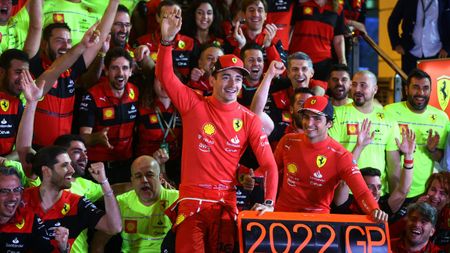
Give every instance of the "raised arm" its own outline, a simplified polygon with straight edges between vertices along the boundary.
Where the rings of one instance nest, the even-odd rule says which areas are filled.
[[[274,77],[282,74],[285,70],[284,64],[278,61],[272,61],[268,68],[260,85],[254,95],[250,108],[260,119],[262,123],[264,131],[268,135],[271,133],[274,127],[274,124],[270,117],[264,112],[264,108],[268,97],[271,83]]]
[[[111,28],[114,21],[119,3],[119,0],[110,0],[106,10],[100,22],[96,28],[96,32],[98,35],[98,43],[97,43],[91,47],[89,47],[83,52],[83,56],[86,66],[89,66],[95,58],[103,43],[107,38],[111,31]]]
[[[388,200],[388,204],[392,212],[393,213],[397,212],[401,207],[409,192],[412,183],[413,177],[413,156],[415,149],[416,145],[415,140],[415,134],[412,129],[408,129],[402,131],[402,143],[396,138],[396,142],[399,149],[404,155],[404,159],[403,168],[400,173],[400,179],[399,183],[391,193]]]
[[[23,51],[27,53],[30,59],[31,58],[36,55],[39,49],[41,39],[43,24],[42,10],[43,0],[30,0],[27,5],[27,10],[29,14],[30,19],[27,37],[25,41]]]
[[[34,81],[29,71],[24,69],[21,74],[20,82],[21,88],[27,102],[26,106],[22,115],[19,126],[16,141],[16,149],[19,155],[20,162],[22,163],[23,168],[26,168],[26,156],[31,148],[32,143],[34,122],[36,108],[39,100],[43,95],[43,88],[46,81],[38,81],[38,86]]]
[[[375,133],[374,131],[370,132],[371,125],[371,121],[366,118],[367,119],[364,119],[360,129],[359,130],[357,138],[357,142],[352,152],[353,156],[354,161],[358,161],[361,154],[365,147],[373,141]]]

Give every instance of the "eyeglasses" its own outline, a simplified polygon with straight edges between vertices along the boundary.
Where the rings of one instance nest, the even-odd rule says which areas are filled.
[[[0,188],[0,195],[8,195],[9,193],[18,194],[22,193],[24,189],[25,188],[20,186],[12,189],[6,188]]]
[[[131,24],[130,23],[116,22],[112,25],[126,28],[130,28],[131,26]]]

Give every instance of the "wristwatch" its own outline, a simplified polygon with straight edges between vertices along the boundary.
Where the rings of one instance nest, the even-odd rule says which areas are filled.
[[[273,206],[274,204],[275,203],[271,200],[265,200],[263,204],[267,206]]]

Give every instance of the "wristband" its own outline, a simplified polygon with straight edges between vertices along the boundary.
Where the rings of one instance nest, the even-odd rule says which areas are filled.
[[[413,159],[410,160],[404,159],[404,163],[402,164],[407,165],[411,165],[415,162],[414,161]]]
[[[106,179],[105,179],[99,183],[101,184],[102,185],[103,185],[108,182],[109,182],[107,177]]]
[[[414,166],[413,165],[414,164],[410,164],[412,165],[411,167],[406,167],[404,164],[403,168],[406,170],[410,170],[413,169]]]
[[[174,45],[174,40],[170,41],[167,41],[163,39],[161,39],[160,42],[161,45],[166,46],[170,46]]]

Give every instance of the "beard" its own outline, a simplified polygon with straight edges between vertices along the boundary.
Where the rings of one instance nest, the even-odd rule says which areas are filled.
[[[422,96],[408,96],[407,99],[408,102],[411,106],[413,108],[416,110],[420,111],[425,109],[427,106],[429,102],[430,97]],[[413,100],[416,98],[423,98],[424,100],[424,102],[420,104],[418,104]]]

